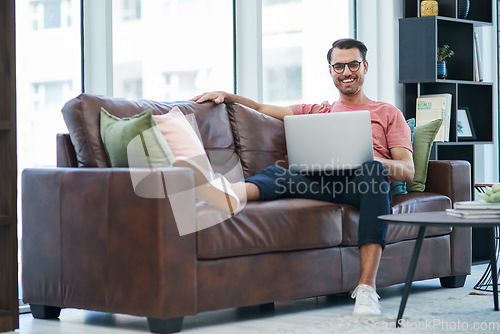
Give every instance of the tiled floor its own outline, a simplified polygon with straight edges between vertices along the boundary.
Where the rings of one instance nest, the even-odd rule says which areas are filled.
[[[261,309],[257,306],[202,313],[195,316],[185,317],[182,329],[182,333],[225,334],[223,333],[240,334],[267,333],[280,334],[291,333],[295,334],[312,332],[317,333],[332,333],[331,328],[339,322],[350,321],[353,302],[347,293],[328,297],[322,297],[280,302],[275,303],[274,309],[270,310]],[[30,314],[24,314],[20,316],[20,328],[17,332],[24,334],[73,334],[94,333],[98,334],[117,333],[149,333],[146,318],[101,313],[70,309],[64,309],[59,320],[34,320]],[[465,289],[444,289],[440,287],[439,280],[431,280],[415,283],[407,305],[407,313],[411,315],[412,306],[425,301],[458,299],[469,294],[475,283],[479,280],[487,265],[473,266],[473,274],[468,277]],[[403,286],[398,285],[391,287],[378,289],[384,309],[384,317],[390,321],[396,317]],[[491,297],[482,296],[488,313],[491,309],[493,302]]]

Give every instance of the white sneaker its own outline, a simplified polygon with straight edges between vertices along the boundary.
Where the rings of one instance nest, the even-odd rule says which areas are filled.
[[[204,201],[209,204],[218,208],[227,213],[233,214],[237,213],[240,208],[240,201],[238,197],[234,192],[230,183],[223,175],[206,170],[194,161],[191,159],[183,157],[176,157],[172,165],[176,167],[188,167],[194,171],[196,197],[200,200]]]
[[[382,308],[377,300],[381,298],[376,292],[374,288],[368,285],[364,284],[359,284],[353,292],[351,298],[355,299],[355,304],[353,312],[353,316],[361,316],[380,315],[382,312]]]

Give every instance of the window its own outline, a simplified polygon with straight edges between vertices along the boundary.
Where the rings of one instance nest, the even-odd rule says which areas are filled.
[[[278,4],[283,4],[297,2],[301,2],[301,0],[266,0],[265,3],[268,6]]]
[[[67,81],[51,82],[36,82],[32,83],[32,88],[33,94],[32,98],[33,102],[33,111],[38,112],[53,109],[60,109],[61,105],[60,106],[61,101],[64,101],[64,97],[69,95],[72,91],[72,81],[66,80]]]
[[[121,64],[116,64],[114,67],[115,77],[116,81],[114,87],[114,95],[118,96],[122,96],[126,97],[130,99],[134,99],[141,98],[143,94],[143,81],[142,76],[143,66],[142,62],[138,61],[128,61]]]
[[[241,55],[234,55],[233,34],[233,1],[238,6],[244,0],[171,0],[143,1],[135,0],[113,0],[113,95],[134,99],[140,91],[143,98],[175,100],[187,99],[207,90],[234,91],[234,58]],[[262,21],[259,17],[254,22],[262,22],[262,54],[256,57],[262,61],[262,82],[256,80],[255,84],[262,87],[263,102],[278,104],[287,104],[303,102],[316,102],[335,97],[337,93],[331,81],[326,60],[326,53],[335,39],[350,36],[351,12],[352,0],[262,0]],[[126,82],[132,79],[143,87],[131,90]],[[127,8],[140,14],[124,15]],[[245,39],[236,38],[238,43],[248,43]],[[248,78],[238,76],[238,83]],[[258,52],[260,47],[249,48]],[[336,20],[331,20],[334,12]]]
[[[136,99],[142,97],[142,79],[140,78],[134,78],[136,79],[132,79],[124,80],[122,90],[123,88],[123,95],[128,96],[129,96]]]
[[[75,0],[45,0],[43,1],[16,1],[16,42],[18,138],[18,146],[19,168],[31,167],[56,166],[55,140],[57,132],[67,132],[60,110],[65,102],[81,92],[81,59],[80,4]],[[75,27],[67,22],[79,22]],[[36,25],[39,29],[31,29]],[[33,25],[29,22],[38,22]]]
[[[350,31],[349,0],[263,0],[262,7],[263,96],[264,102],[284,105],[296,103],[319,103],[325,100],[338,98],[338,94],[333,85],[329,75],[326,54],[332,43],[339,38],[350,37]]]
[[[288,47],[280,49],[268,49],[266,53],[267,61],[264,68],[264,83],[268,83],[264,91],[263,100],[269,102],[292,101],[299,101],[302,96],[303,85],[302,74],[302,49],[299,47]]]
[[[180,71],[172,73],[164,73],[164,84],[165,90],[164,99],[168,101],[177,100],[176,96],[178,96],[183,92],[192,92],[191,97],[195,96],[199,92],[195,89],[199,85],[197,81],[198,80],[205,75],[202,74],[197,71]]]
[[[60,28],[67,27],[71,27],[72,22],[71,18],[72,14],[71,12],[72,0],[44,0],[42,1],[30,1],[31,13],[31,22],[32,30],[36,31],[40,30]]]
[[[144,99],[177,100],[188,99],[206,90],[233,90],[233,33],[232,0],[179,0],[143,1],[141,15],[136,21],[123,20],[120,11],[115,10],[117,4],[130,3],[135,1],[113,0],[113,83],[114,95],[129,98],[136,98],[139,91]],[[136,84],[141,86],[133,90],[127,89],[129,78],[134,78]]]
[[[61,112],[64,103],[81,92],[81,44],[80,21],[80,3],[76,0],[45,0],[43,1],[16,1],[16,56],[17,116],[18,170],[19,180],[23,169],[29,167],[39,167],[56,166],[56,134],[67,131]],[[22,243],[22,216],[19,210],[19,239]],[[18,209],[21,210],[22,201],[18,200]],[[21,190],[19,181],[18,188],[18,198]],[[21,285],[18,292],[22,296]]]
[[[116,8],[118,11],[121,10],[121,16],[123,21],[137,20],[141,19],[142,7],[141,0],[121,0],[121,7]]]

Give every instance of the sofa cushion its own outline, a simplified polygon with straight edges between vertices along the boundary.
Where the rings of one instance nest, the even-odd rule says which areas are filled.
[[[162,115],[154,115],[153,119],[158,123],[158,127],[164,139],[171,149],[175,157],[183,157],[188,158],[196,162],[207,171],[212,171],[212,169],[209,162],[204,148],[198,133],[194,130],[198,128],[196,122],[192,125],[190,123],[178,107],[175,107],[167,113]]]
[[[111,115],[103,108],[101,108],[101,137],[108,157],[112,167],[145,167],[161,167],[170,165],[173,162],[174,156],[170,148],[164,139],[156,123],[152,117],[152,111],[149,109],[132,117],[121,118]]]
[[[105,109],[111,114],[120,118],[131,117],[150,108],[155,116],[164,114],[176,106],[186,115],[194,113],[203,144],[215,171],[222,173],[227,170],[231,170],[238,160],[235,152],[234,141],[225,104],[216,105],[210,102],[199,104],[192,102],[159,102],[141,99],[135,100],[129,100],[120,98],[99,96],[87,94],[82,94],[64,104],[62,111],[77,157],[79,167],[111,167],[106,155],[100,134],[100,113],[101,107]]]
[[[338,246],[341,241],[342,234],[341,230],[342,212],[341,206],[326,202],[303,199],[283,199],[265,202],[249,202],[241,212],[219,224],[197,232],[197,250],[199,259],[209,259],[294,250],[324,248]],[[217,219],[217,211],[206,207],[206,210],[197,210],[197,219],[206,225],[210,215]]]
[[[288,169],[288,162],[286,154],[286,146],[283,121],[260,113],[254,110],[238,104],[229,104],[228,106],[231,123],[233,128],[236,145],[236,149],[241,160],[244,176],[249,177],[256,174],[266,167],[277,164]]]
[[[415,127],[414,131],[413,146],[413,156],[415,171],[413,181],[407,184],[407,192],[423,192],[425,189],[429,159],[433,142],[442,124],[442,119],[437,119],[425,124]]]
[[[407,194],[394,196],[391,206],[391,213],[395,214],[400,213],[443,211],[451,206],[451,202],[449,198],[445,196],[431,193],[409,193]],[[341,246],[357,246],[358,242],[359,210],[351,206],[346,205],[342,207],[344,211],[342,225],[342,230],[343,238]],[[386,238],[386,243],[389,244],[404,240],[416,239],[418,232],[418,226],[414,226],[399,224],[389,224],[388,232]],[[429,227],[426,232],[426,236],[438,236],[448,234],[453,230],[449,227]]]

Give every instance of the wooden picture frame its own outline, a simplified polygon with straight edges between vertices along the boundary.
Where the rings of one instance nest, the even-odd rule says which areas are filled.
[[[457,127],[456,131],[457,135],[457,138],[468,139],[476,139],[475,133],[470,114],[469,107],[458,107],[456,117],[457,123],[456,121]]]

